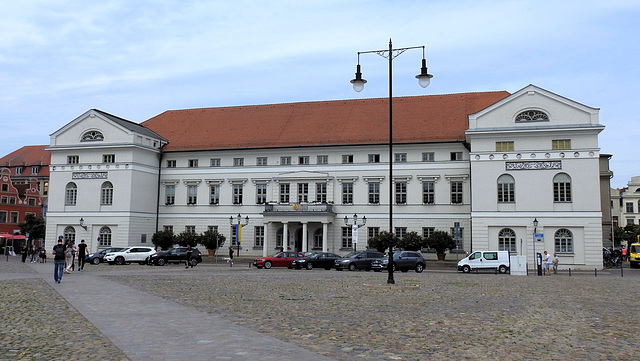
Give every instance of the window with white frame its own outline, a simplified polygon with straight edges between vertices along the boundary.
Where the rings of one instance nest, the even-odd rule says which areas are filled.
[[[378,227],[367,227],[367,234],[368,238],[376,237],[379,236],[380,232],[380,228]]]
[[[73,244],[75,244],[76,237],[76,233],[75,228],[71,226],[66,226],[63,232],[63,238],[65,243],[69,242]]]
[[[285,204],[290,202],[290,184],[288,183],[280,183],[280,203],[285,203]]]
[[[68,156],[67,157],[67,164],[78,164],[79,162],[79,156],[77,155],[70,155]]]
[[[236,167],[244,166],[244,158],[234,158],[233,161],[233,166]]]
[[[186,225],[185,228],[185,232],[188,233],[194,234],[196,233],[196,229],[195,225]]]
[[[369,154],[368,157],[368,162],[371,163],[379,163],[380,161],[380,154]]]
[[[497,178],[497,199],[498,203],[515,203],[515,179],[510,174],[504,174]]]
[[[101,205],[112,205],[113,203],[113,184],[110,182],[105,182],[102,184],[101,191]]]
[[[16,175],[22,175],[24,168],[25,167],[20,166],[18,167],[16,167],[15,170]]]
[[[220,198],[220,186],[221,185],[212,183],[210,184],[209,185],[209,198],[210,196],[209,203],[211,205],[215,205],[219,204]]]
[[[571,189],[571,179],[569,175],[565,173],[560,173],[555,175],[553,179],[553,192],[554,202],[572,202]]]
[[[327,183],[321,182],[317,183],[316,184],[316,202],[321,203],[326,203],[327,201]]]
[[[317,158],[317,164],[328,164],[328,155],[318,155]]]
[[[233,204],[242,204],[243,202],[243,184],[233,184],[232,190],[233,194]]]
[[[194,184],[188,184],[187,187],[187,204],[189,205],[193,205],[197,204],[197,194],[198,186]]]
[[[177,163],[176,160],[167,160],[167,168],[176,168]]]
[[[70,206],[75,206],[77,201],[77,187],[75,183],[71,182],[66,185],[65,196],[65,205]]]
[[[450,160],[453,161],[459,161],[463,160],[463,153],[461,152],[451,152],[450,155]]]
[[[504,228],[499,231],[498,236],[498,251],[508,251],[516,254],[516,234],[512,229],[508,228]]]
[[[0,224],[8,223],[7,222],[7,212],[5,211],[0,211]]]
[[[342,204],[353,204],[353,183],[349,182],[346,182],[342,183]]]
[[[298,159],[298,164],[301,165],[308,165],[309,163],[309,156],[299,156]]]
[[[320,229],[315,230],[313,238],[313,249],[322,249],[323,241],[323,231],[320,227]]]
[[[633,213],[634,211],[634,204],[631,202],[626,202],[626,213]]]
[[[433,152],[423,152],[422,155],[422,161],[425,162],[434,162],[435,160],[435,153]]]
[[[221,165],[221,159],[219,158],[211,158],[210,161],[210,167],[220,167]]]
[[[573,235],[571,231],[567,229],[559,229],[554,233],[555,251],[557,253],[573,253]]]
[[[291,165],[291,157],[289,156],[284,156],[280,157],[280,165]]]
[[[308,183],[299,183],[297,184],[298,196],[298,203],[308,203],[309,191]]]
[[[402,238],[406,236],[407,232],[407,228],[405,227],[395,227],[394,230],[394,235],[399,238]]]
[[[264,226],[255,226],[254,229],[254,247],[259,248],[265,247],[264,246]]]
[[[103,163],[115,163],[115,158],[116,160],[115,154],[104,154],[103,157]]]
[[[342,232],[341,241],[341,248],[353,248],[352,233],[352,227],[341,227]]]
[[[198,166],[198,159],[189,159],[188,162],[188,167],[191,168],[197,168]]]
[[[380,202],[380,183],[378,182],[372,182],[368,183],[368,200],[369,204],[379,204]]]
[[[342,163],[345,164],[350,164],[354,162],[354,156],[352,155],[342,155]]]
[[[435,231],[435,227],[422,227],[422,237],[426,239],[427,239],[431,237]]]
[[[175,185],[171,184],[167,184],[166,186],[165,184],[165,205],[173,205],[175,202]]]
[[[163,227],[163,231],[172,232],[173,234],[173,226],[171,225],[164,225]]]
[[[108,247],[112,245],[112,232],[110,228],[106,226],[104,226],[100,228],[99,235],[99,247]]]
[[[40,167],[38,166],[32,166],[31,169],[31,174],[33,175],[37,175],[39,172]]]
[[[461,181],[451,181],[450,183],[451,195],[451,204],[462,204],[463,202],[463,182]]]
[[[10,223],[18,223],[19,214],[20,213],[14,211],[10,212]]]
[[[395,163],[406,163],[407,161],[407,153],[395,153],[394,156]]]
[[[430,181],[432,182],[423,182],[422,185],[422,192],[423,204],[435,204],[435,182]]]
[[[407,182],[403,181],[399,181],[395,182],[395,198],[396,204],[406,204],[407,202]]]
[[[267,184],[262,183],[258,183],[257,185],[256,183],[256,204],[266,204],[267,200]]]

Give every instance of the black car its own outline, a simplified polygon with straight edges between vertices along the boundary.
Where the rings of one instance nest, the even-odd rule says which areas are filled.
[[[367,271],[371,270],[371,266],[373,261],[384,257],[383,253],[379,252],[375,250],[368,250],[364,251],[354,251],[347,255],[342,258],[338,259],[334,262],[334,267],[339,271],[346,269],[353,271],[357,269],[363,269]]]
[[[394,251],[393,261],[393,269],[403,272],[408,272],[408,270],[414,270],[418,273],[421,273],[425,267],[425,261],[420,252],[412,251]],[[389,257],[385,255],[385,258],[372,261],[372,269],[375,271],[379,271],[388,269],[388,261]]]
[[[88,263],[92,264],[97,265],[104,261],[104,257],[107,253],[114,252],[118,252],[124,250],[124,248],[108,248],[97,252],[88,254],[85,258],[85,262]]]
[[[171,249],[164,251],[159,251],[156,253],[151,255],[146,263],[161,266],[163,266],[168,263],[185,263],[187,259],[187,247],[175,247]],[[192,248],[192,266],[202,262],[202,255],[200,251],[196,248]]]
[[[324,268],[325,270],[329,270],[334,267],[334,262],[342,257],[338,255],[333,253],[321,252],[323,253],[317,253],[301,258],[294,259],[288,269],[300,269],[304,268],[308,270],[315,268]]]

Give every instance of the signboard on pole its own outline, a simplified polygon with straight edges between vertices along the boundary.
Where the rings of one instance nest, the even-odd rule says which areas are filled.
[[[359,243],[358,242],[358,225],[353,225],[352,228],[352,242],[355,244]]]
[[[539,234],[537,233],[535,234],[534,235],[534,241],[540,243],[542,243],[544,241],[543,236],[543,234]]]

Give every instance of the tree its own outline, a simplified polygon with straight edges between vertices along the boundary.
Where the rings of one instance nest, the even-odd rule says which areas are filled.
[[[157,232],[153,234],[152,238],[152,242],[158,249],[158,247],[162,250],[170,249],[175,243],[175,237],[172,231],[163,230]]]
[[[400,239],[397,246],[405,250],[418,251],[426,247],[426,240],[416,232],[412,231],[413,232],[408,232],[405,236]]]
[[[435,249],[437,254],[444,254],[447,249],[452,249],[456,246],[456,242],[453,239],[450,234],[444,231],[436,231],[428,238],[426,243],[428,247]]]
[[[399,240],[398,236],[393,235],[388,232],[382,231],[376,236],[372,237],[368,239],[367,244],[369,248],[373,248],[381,252],[385,252],[390,246],[394,246],[394,247],[398,244]]]
[[[186,231],[184,231],[182,232],[176,236],[176,240],[179,245],[183,247],[190,246],[194,247],[201,242],[200,241],[201,236],[195,233],[190,232]]]
[[[45,237],[46,229],[46,224],[44,219],[36,217],[34,214],[28,213],[25,216],[25,221],[17,225],[21,228],[21,233],[25,235],[29,233],[29,240],[38,239],[42,239]]]
[[[215,250],[225,244],[226,238],[225,236],[221,234],[216,230],[206,230],[200,237],[200,244],[209,250]]]

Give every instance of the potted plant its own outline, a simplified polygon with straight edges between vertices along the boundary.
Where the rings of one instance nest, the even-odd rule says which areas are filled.
[[[368,239],[367,243],[367,247],[375,249],[380,252],[384,252],[391,246],[396,246],[399,241],[398,237],[385,231],[381,231],[377,236],[372,237]]]
[[[172,231],[163,230],[157,232],[153,234],[152,239],[152,243],[158,248],[162,250],[166,250],[172,247],[175,243],[175,237]]]
[[[179,245],[183,247],[191,246],[194,247],[199,243],[200,243],[200,238],[201,236],[195,233],[190,232],[186,231],[182,232],[176,236],[176,240]]]
[[[449,233],[442,231],[435,231],[427,240],[427,246],[435,250],[439,261],[445,259],[445,251],[448,249],[452,249],[457,245]]]
[[[405,236],[400,239],[397,246],[405,250],[414,251],[419,251],[426,246],[426,240],[416,232],[408,232]]]
[[[203,233],[200,237],[199,243],[207,249],[209,256],[215,256],[216,250],[224,244],[226,240],[225,236],[220,234],[215,230],[208,230]]]

